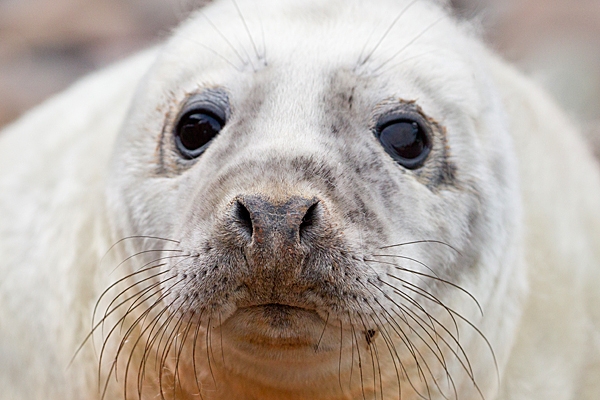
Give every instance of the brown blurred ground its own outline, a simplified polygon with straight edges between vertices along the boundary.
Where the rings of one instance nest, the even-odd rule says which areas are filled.
[[[600,160],[600,0],[451,0],[467,14],[478,13],[484,27],[488,41],[507,59],[513,62],[534,79],[547,88],[580,126],[593,144],[597,155]]]
[[[29,108],[62,89],[80,76],[155,42],[168,35],[169,30],[187,15],[197,1],[185,0],[0,0],[0,126],[4,125]],[[588,132],[596,130],[600,139],[600,43],[600,0],[451,0],[464,16],[476,16],[481,21],[488,41],[506,57],[548,88],[563,105]]]
[[[186,15],[185,0],[0,0],[0,126],[14,119],[24,111],[67,86],[79,77],[165,37],[173,26]]]

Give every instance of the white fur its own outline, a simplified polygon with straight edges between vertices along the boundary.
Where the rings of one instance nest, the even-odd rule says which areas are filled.
[[[168,115],[190,94],[204,87],[223,86],[239,107],[254,82],[276,87],[261,109],[263,117],[252,127],[253,143],[237,151],[239,160],[260,156],[312,154],[318,151],[324,158],[344,161],[319,134],[316,124],[323,110],[316,106],[333,70],[353,67],[366,41],[365,55],[408,2],[381,0],[367,6],[357,1],[265,0],[239,2],[258,50],[257,55],[233,5],[223,0],[203,10],[222,33],[218,34],[200,13],[185,23],[163,47],[146,52],[92,76],[23,117],[0,134],[0,399],[94,399],[97,394],[97,356],[89,341],[69,366],[72,357],[89,332],[93,306],[104,289],[123,275],[110,274],[120,259],[108,248],[123,236],[134,234],[188,232],[183,207],[192,208],[203,185],[210,188],[210,178],[224,172],[200,160],[196,169],[177,177],[154,176],[156,141]],[[452,156],[458,165],[462,186],[445,192],[441,201],[416,184],[402,194],[416,214],[400,221],[379,202],[371,207],[390,221],[387,234],[401,241],[409,238],[402,225],[428,233],[440,226],[450,228],[445,241],[472,252],[474,273],[461,277],[461,285],[477,298],[486,312],[482,318],[472,302],[459,293],[446,294],[445,302],[460,310],[481,329],[493,347],[498,364],[497,372],[486,344],[473,331],[461,326],[461,343],[466,349],[485,399],[595,399],[600,397],[600,296],[596,286],[600,283],[600,169],[574,127],[545,94],[483,47],[464,27],[459,27],[438,7],[423,0],[410,7],[358,72],[371,76],[376,85],[363,93],[364,103],[378,103],[390,96],[416,101],[428,115],[445,127]],[[464,224],[476,198],[485,212],[481,230],[472,235]],[[458,382],[459,399],[475,399],[478,395],[458,365],[450,363]],[[422,250],[413,253],[421,259],[438,258],[440,266],[458,267],[456,257]],[[250,398],[251,389],[233,386],[221,398]],[[226,203],[245,182],[240,183],[211,195]],[[122,399],[121,385],[111,383],[106,399]],[[326,371],[328,364],[315,362],[304,376],[312,379],[311,370]],[[216,141],[206,154],[219,151],[224,144]],[[381,65],[406,44],[398,59]],[[241,59],[223,38],[227,36],[241,53]],[[433,214],[428,210],[445,206],[443,213]],[[325,337],[325,345],[335,342],[335,335]],[[393,365],[388,357],[385,368],[390,375]],[[267,66],[259,57],[266,48]],[[267,187],[257,179],[256,190]],[[277,397],[261,391],[264,399]],[[412,40],[428,26],[422,37]]]

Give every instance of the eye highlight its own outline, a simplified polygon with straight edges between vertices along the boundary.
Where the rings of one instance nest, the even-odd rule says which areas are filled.
[[[178,121],[175,132],[175,137],[176,145],[180,153],[185,157],[189,159],[195,158],[202,154],[211,140],[221,131],[224,125],[224,121],[207,110],[201,109],[195,109],[184,114]]]
[[[408,169],[417,169],[423,165],[431,149],[431,142],[427,131],[422,122],[415,118],[402,116],[395,118],[386,118],[376,129],[375,133],[381,144],[387,153],[402,166]]]

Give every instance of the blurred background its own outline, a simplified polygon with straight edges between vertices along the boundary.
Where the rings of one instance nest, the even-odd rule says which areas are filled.
[[[0,0],[0,127],[15,119],[26,110],[61,90],[83,75],[163,39],[200,1],[193,0]],[[488,43],[507,59],[515,63],[526,73],[545,86],[581,126],[590,139],[598,141],[596,148],[600,150],[600,0],[451,0],[458,14],[464,18],[475,19]]]

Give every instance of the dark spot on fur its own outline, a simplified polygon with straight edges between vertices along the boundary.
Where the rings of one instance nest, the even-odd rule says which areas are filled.
[[[365,338],[367,342],[368,345],[372,344],[374,340],[373,340],[376,336],[378,332],[375,330],[371,329],[366,331],[365,332]]]

